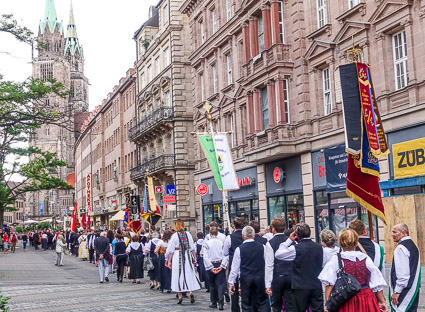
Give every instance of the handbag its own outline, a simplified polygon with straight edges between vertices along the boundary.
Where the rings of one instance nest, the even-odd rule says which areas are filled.
[[[337,279],[333,287],[330,295],[326,303],[326,306],[329,312],[337,312],[342,305],[350,299],[359,293],[362,289],[360,284],[351,274],[344,272],[343,265],[342,267],[341,253],[336,254],[338,257],[339,269],[337,273]]]
[[[65,255],[70,255],[70,253],[68,249],[64,248],[63,251]]]
[[[154,265],[152,260],[151,257],[147,256],[149,257],[145,257],[144,260],[143,269],[146,271],[150,271],[154,269]]]

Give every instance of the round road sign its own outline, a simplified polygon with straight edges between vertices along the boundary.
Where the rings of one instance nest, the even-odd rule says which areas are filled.
[[[203,184],[201,184],[197,186],[196,190],[198,194],[202,196],[207,194],[208,193],[208,189],[207,185]]]

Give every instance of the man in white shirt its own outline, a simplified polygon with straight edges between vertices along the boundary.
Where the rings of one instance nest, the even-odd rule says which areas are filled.
[[[223,242],[217,237],[218,231],[216,226],[211,226],[209,235],[210,239],[203,244],[203,257],[204,265],[208,275],[209,286],[211,302],[210,308],[217,308],[217,302],[218,304],[219,310],[224,310],[224,295],[227,289],[225,272],[227,265],[227,257],[224,256],[223,249]]]
[[[216,227],[218,230],[217,238],[224,244],[224,243],[226,239],[226,235],[220,232],[220,228],[217,222],[214,221],[210,223],[210,227]],[[208,241],[210,238],[210,234],[208,234],[205,236],[205,240]]]
[[[391,298],[390,303],[392,311],[401,312],[409,311],[410,312],[416,312],[418,308],[421,269],[420,262],[420,253],[417,247],[410,237],[408,226],[405,224],[396,224],[392,230],[392,238],[398,244],[394,251],[393,263],[390,274],[390,290]]]
[[[242,233],[243,243],[235,250],[231,269],[228,281],[229,283],[229,291],[232,296],[235,291],[235,285],[238,275],[240,275],[240,285],[241,293],[242,311],[249,311],[270,312],[270,307],[269,302],[265,293],[265,284],[264,280],[265,272],[265,246],[255,241],[254,242],[255,230],[250,225],[243,228]]]
[[[265,238],[269,241],[274,237],[274,233],[272,231],[272,226],[270,225],[271,226],[267,226],[265,230],[266,233],[262,236]]]

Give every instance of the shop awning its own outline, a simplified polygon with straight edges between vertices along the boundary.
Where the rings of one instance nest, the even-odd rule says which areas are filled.
[[[117,221],[124,220],[125,212],[126,211],[121,210],[115,214],[110,220],[111,221]]]

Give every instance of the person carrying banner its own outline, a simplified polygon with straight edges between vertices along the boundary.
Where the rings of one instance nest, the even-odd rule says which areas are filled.
[[[409,230],[407,224],[396,224],[392,230],[392,240],[398,244],[394,251],[394,255],[390,275],[390,304],[392,311],[401,312],[415,312],[418,310],[421,269],[420,262],[420,253],[417,247],[409,235]]]

